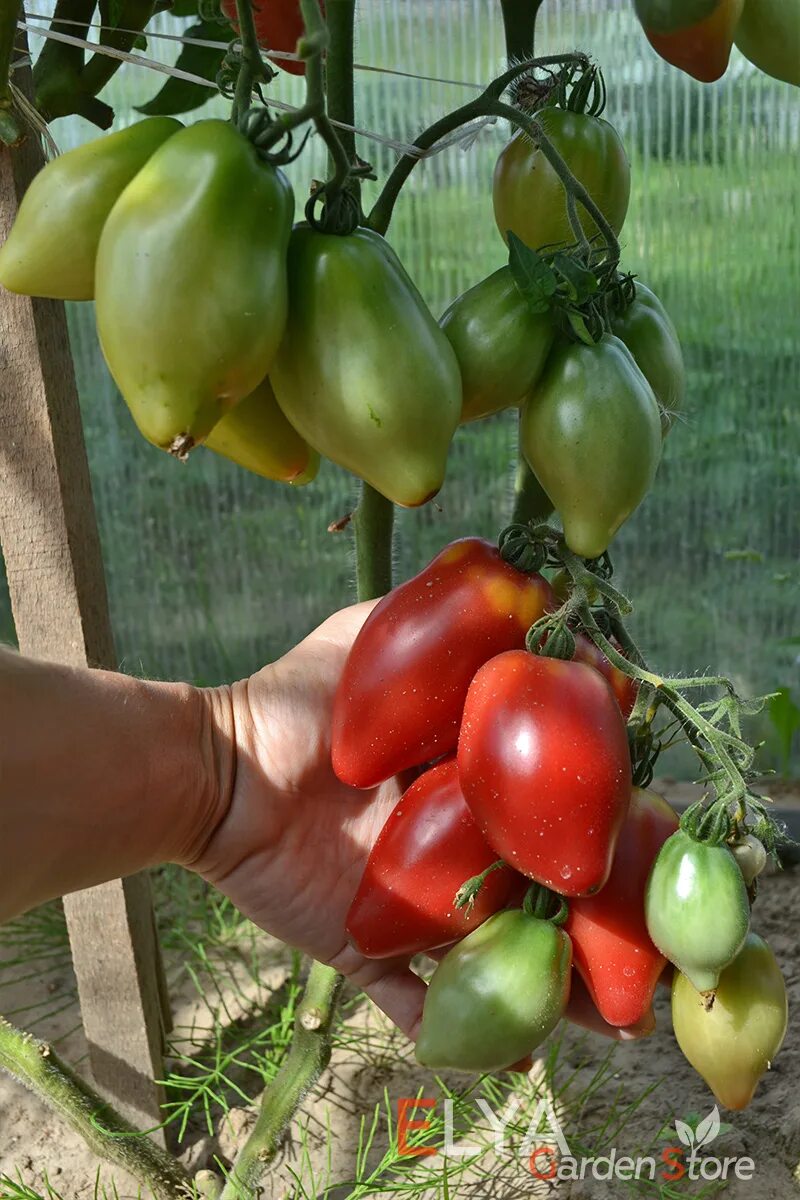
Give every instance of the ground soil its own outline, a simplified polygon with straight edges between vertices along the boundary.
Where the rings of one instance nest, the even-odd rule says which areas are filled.
[[[331,1065],[307,1104],[264,1191],[268,1198],[322,1195],[325,1181],[353,1179],[360,1121],[388,1096],[390,1104],[423,1088],[429,1096],[438,1094],[429,1076],[414,1066],[399,1036],[391,1034],[368,1004],[352,1003],[346,1020],[359,1037],[337,1048]],[[754,914],[754,928],[768,938],[783,968],[789,992],[790,1026],[786,1044],[747,1112],[722,1115],[731,1127],[718,1140],[717,1155],[752,1157],[756,1174],[750,1182],[732,1181],[723,1193],[737,1200],[779,1200],[800,1195],[793,1173],[800,1157],[800,1025],[791,1015],[800,1009],[800,970],[797,923],[800,906],[800,868],[792,867],[764,879]],[[614,1142],[620,1153],[633,1153],[657,1141],[658,1131],[678,1118],[709,1113],[714,1099],[682,1057],[671,1034],[667,993],[657,998],[658,1031],[647,1041],[618,1045],[604,1084],[585,1097],[576,1118],[582,1129],[596,1129],[610,1112],[625,1113],[626,1105],[640,1101]],[[140,1191],[135,1181],[102,1165],[54,1113],[7,1076],[0,1076],[0,1171],[42,1191],[48,1183],[65,1200],[90,1200],[99,1179],[109,1195],[136,1196]],[[72,992],[68,958],[58,958],[50,968],[27,971],[15,965],[3,981],[0,1004],[20,1024],[35,1024],[37,1035],[57,1040],[60,1054],[86,1071],[86,1050],[75,1002],[48,1007],[48,999]],[[462,1179],[449,1196],[511,1197],[542,1195],[573,1200],[603,1200],[629,1193],[622,1184],[593,1181],[535,1186],[517,1161],[499,1163],[489,1176]],[[183,1151],[193,1171],[210,1163],[215,1154],[228,1161],[255,1117],[257,1095],[250,1104],[238,1099],[227,1121],[210,1135],[199,1126],[189,1129]],[[559,1079],[572,1075],[565,1096],[583,1091],[609,1047],[605,1039],[570,1031],[560,1048]],[[202,1026],[203,1014],[195,988],[187,981],[172,988],[176,1024]],[[289,970],[285,949],[264,937],[265,978],[272,989],[279,990]],[[800,787],[771,788],[775,802],[800,814]],[[247,1009],[247,989],[241,986],[224,999],[232,1020]],[[661,789],[677,804],[695,796],[690,786],[666,781]],[[696,1194],[684,1181],[671,1191],[661,1188],[646,1193],[667,1197]],[[386,1128],[381,1126],[376,1135],[372,1158],[377,1161],[387,1148]],[[353,1187],[344,1185],[326,1193],[331,1200],[347,1200]],[[363,1033],[369,1028],[374,1050],[364,1054]],[[429,1171],[437,1171],[433,1158],[417,1160]],[[306,1193],[299,1190],[291,1172],[302,1174]],[[378,1184],[358,1196],[382,1194]],[[423,1194],[443,1195],[439,1187]],[[12,1195],[0,1185],[0,1197]]]

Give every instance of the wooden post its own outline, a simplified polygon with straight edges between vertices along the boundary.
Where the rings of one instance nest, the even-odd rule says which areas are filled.
[[[28,655],[71,664],[116,668],[101,553],[63,303],[14,295],[0,288],[0,536],[20,651]],[[134,1121],[146,1127],[159,1123],[161,1092],[153,1080],[163,1078],[164,987],[148,877],[136,876],[66,897],[64,902],[84,1024],[95,1081]],[[44,162],[38,139],[32,133],[13,151],[0,147],[0,243],[6,237],[25,188]],[[19,70],[14,79],[23,87],[31,81]]]

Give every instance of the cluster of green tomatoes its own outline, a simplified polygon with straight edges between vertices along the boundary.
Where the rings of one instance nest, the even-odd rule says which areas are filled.
[[[219,119],[186,126],[170,117],[153,117],[55,158],[32,182],[0,257],[0,282],[13,291],[68,300],[94,300],[99,339],[107,364],[140,430],[149,441],[181,458],[201,444],[267,477],[299,485],[313,478],[323,454],[402,506],[420,506],[440,491],[450,444],[458,425],[511,407],[521,408],[520,445],[576,553],[598,556],[649,489],[660,458],[662,438],[684,397],[683,361],[674,328],[658,299],[642,283],[631,281],[595,342],[569,341],[546,305],[532,305],[508,264],[471,288],[436,321],[387,240],[367,227],[340,236],[294,220],[294,197],[287,179],[237,127]],[[500,154],[494,178],[494,202],[498,229],[530,247],[564,247],[572,237],[564,188],[538,146],[518,133]],[[615,129],[596,115],[549,106],[537,114],[540,126],[617,231],[625,218],[630,188],[629,164]],[[587,247],[598,235],[592,221],[583,214]]]

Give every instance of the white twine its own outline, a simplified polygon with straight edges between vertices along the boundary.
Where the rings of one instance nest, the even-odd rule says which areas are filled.
[[[402,156],[411,156],[421,160],[434,156],[455,145],[461,145],[468,150],[485,127],[496,123],[497,117],[486,115],[454,131],[426,150],[361,127],[333,120],[334,126],[385,146]],[[143,55],[92,42],[49,28],[44,30],[25,21],[18,21],[18,27],[28,33],[103,54],[124,62],[212,89],[214,84],[205,78],[172,66],[160,63]],[[213,47],[227,48],[229,43],[206,42],[199,39],[187,39],[174,35],[152,35],[148,33],[146,37],[159,36],[182,42],[192,42]],[[434,80],[430,77],[413,75],[409,73],[387,70],[387,74],[401,75],[405,77],[448,83],[479,89],[479,85],[465,84],[459,81]],[[269,106],[290,113],[298,111],[298,107],[270,96]],[[382,73],[383,68],[361,67]],[[297,55],[282,54],[281,57],[296,59]],[[25,14],[39,19],[46,19],[37,14]]]

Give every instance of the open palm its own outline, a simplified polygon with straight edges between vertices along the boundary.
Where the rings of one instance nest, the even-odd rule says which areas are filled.
[[[367,602],[336,613],[284,657],[232,688],[237,764],[232,796],[226,813],[194,869],[232,899],[239,909],[267,931],[323,962],[330,963],[364,989],[399,1026],[412,1036],[420,1018],[425,988],[421,980],[409,970],[408,960],[367,960],[347,944],[344,922],[372,844],[401,792],[395,779],[374,790],[359,791],[342,784],[333,773],[330,758],[330,732],[333,698],[349,648],[373,605]]]

